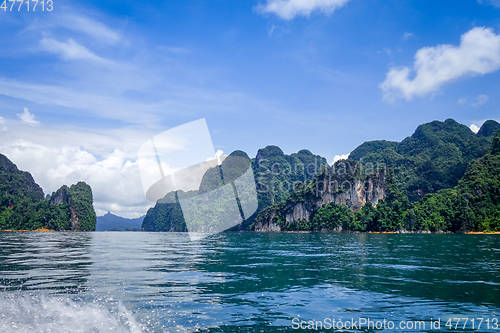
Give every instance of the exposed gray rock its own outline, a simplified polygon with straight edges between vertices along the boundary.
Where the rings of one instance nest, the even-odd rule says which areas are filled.
[[[276,216],[279,210],[285,211],[284,219],[287,224],[300,220],[311,221],[316,211],[321,207],[330,203],[335,203],[341,205],[345,205],[354,212],[358,211],[369,201],[375,208],[379,201],[386,197],[386,191],[385,170],[381,170],[370,175],[364,175],[358,170],[359,166],[355,162],[347,168],[344,168],[344,172],[340,172],[339,168],[332,167],[326,170],[323,174],[319,176],[315,184],[315,194],[298,201],[288,200],[280,206],[271,207],[261,212],[259,216],[256,220],[254,230],[258,232],[277,232],[281,231],[281,227],[277,224],[277,220]],[[341,231],[341,228],[335,231]]]

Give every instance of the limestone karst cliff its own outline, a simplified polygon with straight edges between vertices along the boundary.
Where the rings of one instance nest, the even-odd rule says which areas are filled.
[[[5,156],[0,153],[0,230],[35,230],[40,229],[86,231],[95,230],[96,217],[93,205],[93,197],[91,187],[83,182],[68,187],[64,185],[48,199],[44,199],[44,194],[42,189],[34,180],[29,172],[21,171]]]
[[[370,165],[366,167],[355,161],[339,161],[331,167],[324,168],[315,180],[297,184],[293,193],[288,199],[265,209],[260,213],[255,222],[254,231],[263,232],[281,232],[288,225],[301,221],[311,222],[315,214],[322,206],[332,203],[346,206],[355,213],[361,209],[368,201],[375,207],[379,201],[386,197],[386,173],[385,169]]]

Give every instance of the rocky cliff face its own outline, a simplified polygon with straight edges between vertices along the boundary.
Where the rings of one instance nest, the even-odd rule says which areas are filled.
[[[376,206],[378,202],[386,197],[385,171],[381,169],[368,175],[364,175],[361,164],[354,161],[343,161],[345,167],[337,165],[326,169],[312,182],[297,186],[293,193],[286,201],[268,208],[260,213],[256,220],[254,230],[260,232],[282,232],[280,224],[284,223],[289,224],[300,220],[311,221],[319,208],[326,204],[333,203],[346,206],[355,213],[363,207],[367,202],[371,202],[372,206]]]
[[[377,205],[378,201],[385,198],[385,173],[381,172],[369,177],[365,180],[355,178],[347,189],[339,192],[339,190],[335,188],[331,188],[331,184],[325,183],[318,201],[316,203],[317,208],[329,203],[334,203],[347,206],[354,212],[356,212],[362,208],[367,202],[371,202],[373,206]]]
[[[71,230],[80,230],[84,231],[95,230],[96,226],[96,215],[92,205],[93,201],[92,191],[89,185],[83,182],[78,182],[78,183],[68,188],[65,184],[52,195],[49,204],[52,205],[61,205],[68,204]]]
[[[57,205],[70,202],[69,201],[68,191],[68,187],[65,185],[63,185],[56,193],[51,196],[49,203],[53,205]]]
[[[77,230],[79,226],[79,219],[72,204],[71,203],[71,198],[69,194],[68,195],[69,188],[65,185],[63,185],[51,198],[49,202],[52,205],[54,205],[69,204],[71,229],[73,230]]]

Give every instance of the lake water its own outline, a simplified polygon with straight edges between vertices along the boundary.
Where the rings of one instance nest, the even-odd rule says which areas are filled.
[[[500,332],[500,235],[308,234],[222,233],[196,241],[181,233],[28,233],[0,232],[0,332],[297,332],[300,324],[306,329],[310,320],[320,321],[324,332],[332,320],[358,325],[341,332],[379,331],[418,332],[455,331]],[[396,328],[369,329],[359,325],[362,318],[371,320],[373,325],[392,322]],[[456,317],[469,318],[465,325],[465,319],[451,329],[445,325],[448,320]],[[479,318],[484,318],[478,330]]]

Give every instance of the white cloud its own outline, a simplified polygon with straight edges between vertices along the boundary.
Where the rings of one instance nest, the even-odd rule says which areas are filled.
[[[14,79],[0,77],[0,94],[27,101],[40,104],[55,106],[64,113],[73,114],[76,110],[99,118],[110,119],[116,119],[122,122],[138,124],[147,124],[147,126],[159,128],[159,120],[169,115],[192,115],[196,113],[204,115],[212,111],[219,112],[223,111],[232,112],[236,109],[252,111],[251,106],[268,108],[267,104],[262,103],[254,97],[241,93],[224,91],[208,88],[189,87],[182,85],[177,86],[173,83],[161,81],[164,79],[144,72],[140,72],[139,68],[120,65],[110,69],[111,66],[104,66],[101,71],[94,71],[88,66],[82,66],[88,72],[86,77],[83,73],[79,82],[70,81],[65,84],[51,85],[19,81]],[[132,89],[138,93],[147,92],[148,96],[158,96],[158,100],[153,101],[129,98],[126,93]]]
[[[132,216],[141,216],[152,205],[145,200],[140,177],[138,164],[136,161],[126,160],[123,152],[117,149],[99,161],[94,155],[76,146],[69,146],[49,147],[28,141],[16,141],[2,147],[2,152],[21,168],[30,172],[46,193],[51,193],[64,184],[69,186],[83,180],[92,187],[94,199],[94,207],[101,210],[110,211],[119,215]]]
[[[405,32],[402,37],[403,41],[407,41],[409,38],[413,36],[413,33],[409,32]]]
[[[68,108],[82,109],[97,116],[128,121],[138,123],[154,123],[157,119],[156,113],[164,112],[170,108],[166,105],[157,104],[153,105],[128,100],[119,95],[120,91],[116,92],[112,90],[108,91],[94,92],[87,89],[73,89],[69,87],[46,85],[27,83],[0,77],[0,94],[40,104],[56,105],[61,107]],[[100,77],[95,77],[94,83],[95,87],[105,80]],[[117,87],[120,83],[121,76],[114,76]],[[140,78],[137,78],[136,82],[140,82]],[[126,81],[125,77],[122,81]],[[140,114],[137,110],[141,110]]]
[[[24,122],[16,120],[9,120],[9,132],[0,132],[0,152],[8,157],[22,170],[29,171],[33,176],[36,182],[43,188],[44,192],[49,194],[61,187],[63,184],[70,185],[83,180],[92,187],[94,198],[94,206],[97,212],[109,211],[124,217],[137,217],[143,215],[152,204],[146,200],[141,181],[137,159],[137,152],[142,143],[150,138],[154,134],[148,131],[131,128],[93,130],[73,128],[49,127],[43,124],[34,127]]]
[[[471,124],[469,128],[470,128],[471,131],[477,134],[480,128],[476,125],[475,124]]]
[[[29,112],[28,108],[24,108],[24,112],[16,115],[24,122],[31,125],[38,125],[39,123],[39,121],[35,120],[35,116]]]
[[[6,123],[4,118],[0,116],[0,131],[7,131]]]
[[[127,127],[116,129],[111,128],[103,129],[80,128],[67,126],[61,127],[51,127],[44,124],[34,127],[24,122],[13,120],[9,120],[9,133],[0,133],[0,148],[4,144],[20,141],[36,142],[38,144],[48,147],[59,147],[63,144],[69,146],[75,146],[87,151],[96,156],[104,156],[108,155],[117,149],[125,153],[126,159],[136,159],[138,151],[142,144],[157,133],[138,127]]]
[[[467,99],[465,98],[460,98],[457,102],[458,105],[464,105],[467,101]]]
[[[298,16],[308,16],[315,11],[320,11],[326,14],[331,14],[337,9],[345,5],[350,0],[267,0],[267,3],[258,5],[257,9],[261,12],[266,13],[273,13],[285,20],[290,20]]]
[[[105,62],[105,60],[99,57],[90,51],[85,47],[81,45],[76,42],[71,38],[64,42],[58,41],[52,38],[45,37],[40,41],[40,45],[43,50],[51,53],[59,55],[62,59],[67,60],[89,60],[99,62]]]
[[[25,30],[29,30],[39,32],[47,32],[51,31],[53,36],[60,34],[63,29],[70,30],[74,33],[80,33],[80,37],[85,36],[91,37],[93,42],[115,43],[123,40],[122,33],[111,28],[101,22],[96,21],[86,16],[81,14],[81,10],[69,10],[67,9],[54,13],[50,17],[34,19]],[[91,15],[100,16],[98,13],[91,13]],[[78,14],[74,14],[74,12],[78,12]]]
[[[219,164],[221,161],[221,157],[222,157],[224,153],[222,149],[221,151],[220,149],[216,151],[215,156],[216,157],[210,157],[206,159],[206,161],[210,161],[213,160],[218,159]]]
[[[422,96],[438,90],[443,85],[466,75],[477,75],[490,73],[500,69],[500,35],[495,34],[491,28],[476,27],[461,36],[461,42],[458,47],[451,45],[440,45],[433,47],[424,47],[416,52],[413,70],[415,77],[411,80],[409,76],[413,74],[411,69],[407,67],[399,68],[393,68],[387,73],[386,80],[379,85],[384,94],[384,101],[393,102],[400,97],[410,100],[417,96]]]
[[[109,42],[116,42],[121,40],[121,35],[100,22],[95,21],[89,18],[82,16],[69,14],[65,14],[60,16],[58,20],[51,20],[54,22],[68,29],[81,32],[86,34],[96,39],[100,39]]]
[[[348,159],[348,158],[350,154],[344,154],[342,155],[335,155],[333,160],[332,164],[340,160],[344,160]]]
[[[123,217],[137,217],[145,214],[148,208],[154,205],[146,199],[141,178],[138,152],[143,143],[152,138],[156,134],[146,129],[142,129],[136,126],[113,129],[95,129],[63,127],[52,127],[42,123],[35,127],[19,120],[9,120],[9,132],[0,132],[0,152],[8,157],[22,170],[30,172],[38,184],[43,188],[44,192],[50,194],[65,184],[69,186],[79,181],[84,181],[92,187],[94,198],[94,208],[98,214],[102,215],[108,211]],[[202,175],[194,172],[190,176],[176,179],[177,184],[190,185],[191,178],[201,179]],[[172,169],[164,165],[165,175],[179,169]],[[219,156],[223,157],[223,150],[218,150],[214,157]]]
[[[470,106],[477,107],[484,105],[488,100],[488,96],[483,94],[481,94],[476,97],[476,102],[472,104]]]
[[[98,215],[102,215],[109,211],[117,215],[125,217],[137,217],[145,214],[154,204],[146,199],[141,178],[138,151],[141,145],[153,136],[151,132],[128,128],[109,130],[104,129],[93,132],[83,129],[76,129],[52,128],[43,124],[37,127],[32,127],[20,121],[10,121],[12,129],[7,133],[0,132],[0,152],[8,157],[22,170],[29,171],[47,195],[59,189],[63,185],[70,185],[82,180],[91,186],[94,198],[94,207]],[[206,169],[206,165],[197,170],[193,171],[186,177],[176,179],[177,185],[196,186],[188,189],[196,189],[200,184],[193,181],[201,179]],[[165,175],[177,170],[164,165]],[[222,150],[218,150],[213,158],[218,157],[224,158]]]

